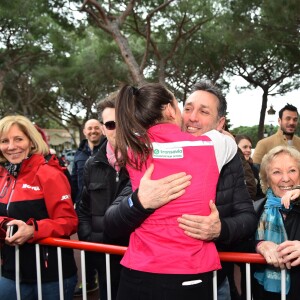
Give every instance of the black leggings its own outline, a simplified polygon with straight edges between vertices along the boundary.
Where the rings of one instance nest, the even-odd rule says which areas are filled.
[[[149,273],[132,270],[125,268],[122,269],[120,283],[117,296],[117,300],[195,300],[213,300],[213,287],[212,280],[213,272],[198,274],[186,274],[182,275],[172,274],[163,274]]]

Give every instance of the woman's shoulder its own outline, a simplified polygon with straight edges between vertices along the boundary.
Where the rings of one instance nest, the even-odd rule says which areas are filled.
[[[54,174],[64,173],[64,169],[59,163],[59,162],[58,158],[54,155],[51,155],[53,156],[49,159],[43,156],[41,157],[40,162],[39,172],[41,173],[45,173]]]

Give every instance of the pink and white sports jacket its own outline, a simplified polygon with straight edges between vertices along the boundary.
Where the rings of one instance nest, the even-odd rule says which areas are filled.
[[[209,132],[202,136],[196,137],[188,133],[182,132],[178,126],[173,124],[158,124],[147,130],[153,146],[153,152],[142,172],[128,166],[129,173],[133,190],[138,188],[140,180],[150,163],[154,163],[154,171],[151,179],[158,179],[174,173],[183,172],[192,175],[191,185],[186,190],[185,194],[158,209],[151,215],[131,234],[128,248],[121,262],[125,267],[140,271],[165,274],[197,274],[219,269],[220,262],[214,242],[207,242],[188,237],[179,226],[177,219],[183,214],[190,214],[206,216],[210,214],[209,201],[215,199],[217,183],[221,168],[234,157],[237,151],[237,146],[233,138],[222,134],[215,130]]]

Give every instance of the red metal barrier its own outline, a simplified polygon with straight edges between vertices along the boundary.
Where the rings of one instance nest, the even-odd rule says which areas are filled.
[[[71,248],[81,250],[100,252],[103,252],[111,254],[116,254],[123,255],[128,247],[105,244],[85,242],[74,240],[70,240],[58,238],[45,238],[47,239],[40,240],[39,244],[61,247]],[[219,252],[219,254],[221,261],[232,262],[249,263],[253,263],[266,264],[265,259],[259,254],[250,253],[230,252]]]

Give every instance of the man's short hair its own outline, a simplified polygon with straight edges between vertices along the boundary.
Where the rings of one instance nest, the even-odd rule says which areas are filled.
[[[218,109],[217,107],[218,112],[218,116],[221,118],[226,116],[227,106],[227,102],[225,97],[221,91],[222,90],[216,86],[218,85],[213,84],[211,81],[207,80],[203,80],[194,84],[191,89],[191,93],[195,92],[196,91],[205,91],[210,93],[214,95],[218,98],[219,102]]]
[[[282,119],[283,112],[286,110],[291,111],[293,111],[297,113],[298,116],[299,114],[297,109],[298,108],[288,103],[279,111],[279,118]]]
[[[116,100],[117,92],[113,92],[107,97],[99,102],[97,109],[98,114],[98,118],[101,123],[103,121],[102,114],[105,108],[115,108],[115,104]]]

